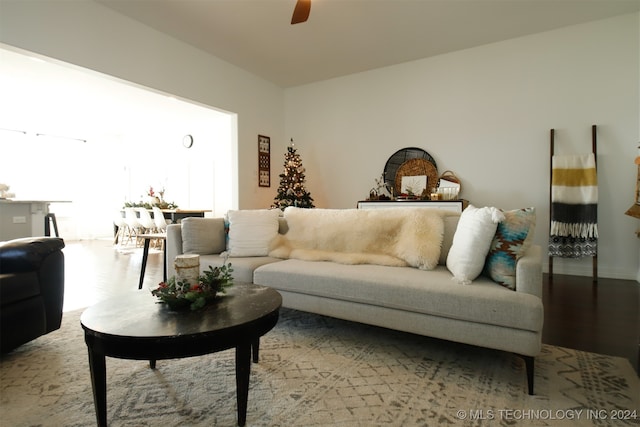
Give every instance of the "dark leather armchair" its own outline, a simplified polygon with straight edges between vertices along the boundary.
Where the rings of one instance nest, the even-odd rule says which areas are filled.
[[[0,352],[6,353],[31,340],[60,328],[64,295],[64,242],[61,238],[47,237],[36,237],[11,240],[0,244]]]

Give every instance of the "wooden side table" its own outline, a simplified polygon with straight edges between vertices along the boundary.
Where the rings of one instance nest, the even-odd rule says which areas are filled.
[[[166,237],[166,233],[150,233],[148,234],[140,234],[136,237],[144,239],[143,253],[139,283],[138,289],[142,289],[145,271],[148,258],[148,254],[151,241],[156,239],[163,240],[163,279],[166,283],[167,279],[167,260]]]

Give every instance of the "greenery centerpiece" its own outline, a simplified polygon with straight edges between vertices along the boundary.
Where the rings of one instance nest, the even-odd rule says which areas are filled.
[[[141,196],[141,200],[138,202],[125,202],[123,207],[143,208],[148,209],[152,209],[155,205],[161,209],[177,209],[178,205],[174,202],[168,202],[164,199],[165,189],[163,188],[156,193],[151,185],[145,196]]]
[[[204,271],[198,278],[197,283],[188,283],[188,281],[178,280],[174,275],[165,282],[160,282],[157,288],[151,291],[152,295],[158,298],[160,303],[164,303],[174,310],[186,309],[197,310],[202,308],[216,299],[217,295],[226,293],[226,289],[234,284],[232,275],[233,269],[230,262],[219,267],[209,266],[209,269]]]

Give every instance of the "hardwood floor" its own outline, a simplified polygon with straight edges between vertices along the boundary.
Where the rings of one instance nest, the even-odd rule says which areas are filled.
[[[120,293],[131,292],[137,292],[142,258],[142,247],[128,246],[115,247],[110,239],[102,240],[66,241],[63,251],[65,255],[65,290],[64,311],[70,311],[87,307],[109,297]],[[154,288],[162,279],[163,274],[162,265],[162,251],[155,249],[150,249],[143,287],[149,289]]]
[[[554,275],[552,282],[546,274],[544,280],[544,291],[545,321],[543,333],[543,343],[628,358],[638,373],[640,362],[640,284],[635,281],[610,279],[600,279],[595,287],[590,277]],[[65,311],[81,309],[118,293],[136,292],[141,268],[142,248],[129,246],[119,248],[113,245],[111,240],[66,241],[65,256]],[[148,290],[156,286],[162,279],[162,251],[151,249],[149,256],[143,287]]]
[[[591,277],[585,277],[554,275],[551,281],[546,273],[544,279],[543,301],[545,309],[545,323],[543,331],[543,342],[550,344],[593,352],[624,357],[630,360],[636,371],[640,373],[640,284],[636,281],[599,278],[597,284],[593,283]]]

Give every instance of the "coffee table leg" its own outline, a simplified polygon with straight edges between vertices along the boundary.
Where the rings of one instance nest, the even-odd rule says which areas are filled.
[[[252,344],[252,351],[253,355],[252,359],[254,363],[258,363],[259,361],[259,338],[256,338]]]
[[[97,423],[99,427],[107,427],[107,411],[106,394],[107,390],[106,385],[106,363],[105,356],[94,352],[91,347],[88,347],[88,351],[90,370]]]
[[[240,343],[236,348],[236,375],[237,397],[238,426],[244,426],[246,422],[246,417],[250,374],[251,354],[251,342]]]

